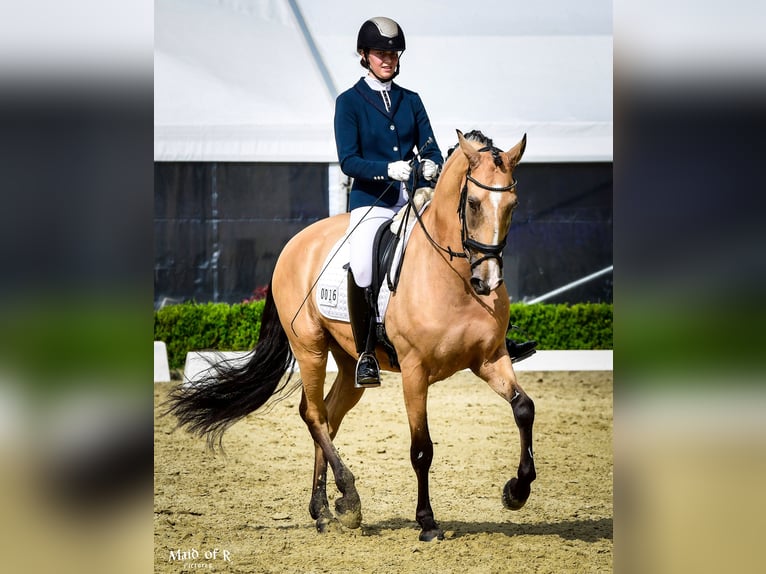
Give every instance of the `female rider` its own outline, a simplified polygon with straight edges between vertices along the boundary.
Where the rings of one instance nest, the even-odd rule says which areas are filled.
[[[422,173],[426,180],[435,181],[444,160],[435,140],[428,116],[419,95],[392,82],[399,72],[399,61],[406,46],[403,31],[395,21],[385,17],[375,17],[364,22],[358,33],[357,50],[361,58],[360,63],[369,73],[349,89],[337,97],[334,124],[337,150],[341,171],[354,179],[350,194],[350,264],[348,274],[348,305],[352,330],[359,359],[356,370],[356,385],[360,387],[379,386],[379,365],[375,357],[376,333],[376,306],[372,296],[372,248],[376,231],[384,221],[391,219],[407,202],[401,183],[410,180],[411,163],[417,151],[423,160]]]

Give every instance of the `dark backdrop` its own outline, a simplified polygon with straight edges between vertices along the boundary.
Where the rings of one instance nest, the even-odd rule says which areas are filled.
[[[238,302],[251,296],[256,288],[268,285],[277,257],[292,235],[328,214],[328,168],[327,164],[159,162],[155,164],[155,263],[154,268],[155,302],[184,300]],[[518,166],[516,173],[520,205],[515,214],[504,255],[504,273],[512,301],[528,300],[612,265],[612,163],[531,163]],[[549,300],[555,302],[612,301],[612,277],[611,272]]]
[[[612,163],[569,163],[565,164],[521,163],[515,173],[518,183],[519,206],[515,212],[504,255],[504,275],[509,293],[513,301],[535,298],[612,265],[613,261],[612,233],[613,229],[612,188]],[[546,302],[612,302],[612,274],[608,273],[553,298]]]
[[[300,230],[328,214],[328,169],[326,164],[234,163],[155,163],[155,303],[166,297],[182,300],[238,302],[251,296],[256,288],[268,284],[279,253],[290,238]]]

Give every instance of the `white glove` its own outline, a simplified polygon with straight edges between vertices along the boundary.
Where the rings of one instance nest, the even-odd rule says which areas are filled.
[[[408,181],[411,173],[412,168],[407,161],[400,160],[395,162],[389,163],[387,168],[388,176],[391,179],[399,181]]]
[[[424,178],[429,181],[433,181],[437,176],[439,172],[439,166],[433,161],[429,159],[425,159],[423,162],[423,166],[422,173]]]

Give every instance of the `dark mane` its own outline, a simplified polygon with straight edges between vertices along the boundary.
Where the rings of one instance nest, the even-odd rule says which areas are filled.
[[[492,155],[494,163],[498,166],[502,165],[502,160],[499,154],[501,151],[493,145],[493,140],[484,135],[480,130],[473,130],[464,134],[465,139],[469,141],[474,141],[482,144],[482,148],[488,148]],[[458,143],[448,149],[447,158],[449,158],[452,153],[458,146]]]
[[[474,141],[480,143],[484,147],[494,147],[492,139],[487,137],[479,130],[473,130],[463,134],[465,139],[469,141]],[[448,149],[447,159],[452,153],[460,144],[456,144]]]

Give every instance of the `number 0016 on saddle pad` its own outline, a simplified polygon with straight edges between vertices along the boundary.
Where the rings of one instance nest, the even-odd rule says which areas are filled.
[[[315,296],[317,305],[322,315],[328,318],[349,322],[347,299],[347,265],[349,260],[350,248],[345,235],[332,248],[329,255],[322,268],[322,274],[315,288]],[[390,296],[390,292],[387,281],[383,281],[378,299],[379,321],[384,317]],[[396,258],[398,261],[399,253]]]

